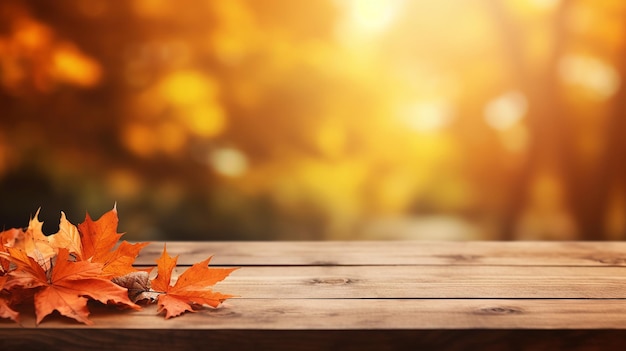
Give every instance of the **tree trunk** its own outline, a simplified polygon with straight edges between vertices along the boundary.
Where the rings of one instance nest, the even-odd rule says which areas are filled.
[[[531,139],[524,163],[520,167],[516,177],[512,180],[502,217],[501,234],[503,239],[515,239],[518,218],[528,204],[528,198],[534,175],[543,170],[550,169],[560,178],[566,191],[579,181],[573,178],[576,173],[571,170],[576,167],[573,155],[571,131],[569,121],[565,115],[563,99],[561,95],[557,73],[564,46],[566,16],[572,1],[562,1],[555,15],[554,25],[549,32],[553,40],[552,50],[549,54],[541,70],[533,72],[525,58],[524,39],[522,31],[506,8],[503,2],[496,0],[489,0],[488,5],[495,23],[501,34],[502,45],[509,63],[513,82],[526,96],[529,102],[527,118]],[[564,203],[572,203],[567,199]]]

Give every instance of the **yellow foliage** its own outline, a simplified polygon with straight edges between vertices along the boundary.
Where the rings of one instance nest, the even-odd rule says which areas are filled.
[[[97,5],[45,5],[57,12],[49,16],[35,16],[43,5],[0,4],[0,20],[4,25],[0,37],[0,88],[9,96],[11,116],[0,127],[17,129],[4,131],[0,145],[0,175],[28,154],[41,154],[38,168],[49,169],[51,155],[81,154],[105,173],[102,181],[114,196],[137,202],[162,196],[184,204],[185,195],[201,201],[231,195],[225,202],[250,206],[255,212],[241,217],[265,217],[265,210],[280,215],[299,217],[311,209],[334,234],[349,238],[351,229],[366,218],[411,216],[439,211],[448,214],[505,212],[507,187],[513,187],[527,160],[541,165],[561,162],[557,152],[537,152],[538,143],[571,139],[572,156],[591,169],[602,152],[612,101],[623,89],[624,5],[620,0],[567,3],[556,0],[458,1],[362,0],[270,1],[134,0]],[[542,180],[527,188],[530,206],[561,208],[563,203],[543,203],[540,197],[559,198],[565,181],[555,174],[547,186]],[[174,184],[161,195],[141,185],[143,177]],[[116,144],[83,149],[80,143],[95,140],[92,135],[99,133]],[[38,150],[45,142],[80,152]],[[89,29],[55,22],[69,16]],[[154,171],[162,158],[177,166]],[[76,134],[78,147],[59,135]],[[552,121],[554,125],[540,129],[536,120]],[[561,122],[565,136],[552,138]],[[98,23],[119,23],[119,28],[99,27]],[[206,207],[197,209],[214,215],[220,211]],[[159,205],[160,211],[171,210],[173,205]]]
[[[199,103],[208,99],[213,99],[217,93],[217,85],[211,78],[202,72],[192,71],[177,71],[166,76],[160,84],[159,91],[162,97],[174,105],[179,106],[187,106]]]
[[[184,119],[187,126],[191,132],[199,136],[207,138],[213,137],[220,134],[225,129],[226,123],[226,118],[223,109],[216,103],[211,104],[199,104],[187,109],[181,110],[181,118]]]

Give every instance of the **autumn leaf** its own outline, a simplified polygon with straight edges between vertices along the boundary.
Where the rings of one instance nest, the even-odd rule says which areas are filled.
[[[38,220],[39,210],[38,210],[35,215],[30,221],[28,226],[22,235],[18,236],[13,247],[22,249],[31,257],[41,264],[45,264],[52,257],[56,254],[55,249],[50,244],[47,237],[44,235],[42,230],[43,222]]]
[[[157,300],[159,294],[151,290],[151,287],[149,277],[149,273],[145,271],[137,271],[112,279],[112,281],[117,284],[128,289],[128,293],[130,300],[136,303],[142,301],[153,302]]]
[[[92,220],[87,212],[85,221],[77,226],[80,233],[83,255],[83,259],[92,259],[97,262],[101,262],[102,258],[108,254],[115,246],[123,234],[117,233],[118,219],[116,206],[112,210],[105,213],[96,221]]]
[[[2,292],[4,289],[4,285],[8,278],[8,275],[0,275],[0,318],[8,318],[16,322],[20,321],[19,320],[19,313],[10,308],[7,297],[3,296]]]
[[[103,277],[113,278],[137,271],[132,265],[142,248],[150,243],[141,243],[131,244],[124,240],[116,249],[115,247],[122,235],[117,233],[118,219],[116,206],[111,211],[107,212],[94,222],[88,213],[84,222],[78,225],[78,231],[80,236],[83,260],[89,260],[92,262],[99,262],[103,264]]]
[[[16,322],[19,322],[19,314],[16,310],[11,309],[6,300],[2,297],[0,297],[0,318],[8,318]]]
[[[148,242],[131,244],[126,241],[122,241],[116,250],[110,252],[105,255],[99,256],[98,260],[93,261],[103,263],[103,277],[115,278],[134,272],[139,271],[132,266],[141,249],[150,243]]]
[[[54,311],[88,325],[93,324],[88,318],[87,300],[90,298],[106,304],[110,302],[136,309],[141,308],[129,300],[126,289],[117,285],[109,280],[101,278],[102,264],[86,261],[71,261],[68,249],[60,248],[54,264],[49,274],[31,258],[17,250],[9,249],[14,263],[19,267],[9,273],[12,278],[8,281],[11,287],[17,286],[28,287],[41,287],[35,294],[34,299],[37,324]]]
[[[68,249],[70,253],[76,255],[77,258],[82,259],[82,248],[81,237],[76,226],[75,226],[67,220],[64,212],[61,212],[61,219],[59,225],[59,231],[56,233],[48,237],[49,244],[56,250],[60,248],[64,248]]]
[[[20,235],[23,235],[23,231],[17,228],[13,228],[0,232],[0,273],[3,274],[9,270],[10,261],[3,256],[8,255],[7,248],[14,246],[16,241]]]
[[[7,248],[9,255],[7,257],[12,263],[16,265],[16,268],[8,273],[9,278],[4,284],[4,288],[9,290],[16,286],[25,289],[29,289],[43,286],[47,280],[46,272],[41,265],[26,253],[23,249],[11,248]],[[49,262],[44,265],[48,266]]]
[[[0,275],[4,274],[9,271],[10,267],[10,262],[6,257],[7,254],[6,249],[4,246],[0,246]]]
[[[173,258],[168,255],[165,245],[161,256],[157,261],[157,276],[151,281],[152,289],[160,294],[158,297],[158,312],[166,311],[165,318],[168,319],[179,315],[187,311],[194,312],[192,305],[208,305],[212,307],[216,307],[226,299],[234,296],[211,291],[212,286],[226,278],[229,274],[238,268],[209,268],[208,265],[211,258],[195,264],[180,275],[174,286],[170,286],[172,272],[176,265],[178,255]]]
[[[37,324],[54,311],[82,323],[91,324],[87,304],[90,299],[107,304],[114,304],[135,309],[141,308],[133,302],[158,302],[158,312],[165,312],[165,317],[170,318],[203,305],[215,307],[231,296],[212,291],[212,286],[227,277],[235,268],[208,268],[210,258],[194,265],[184,272],[172,286],[172,272],[176,265],[177,258],[169,257],[164,246],[162,257],[158,260],[158,274],[153,280],[149,279],[149,269],[137,270],[133,264],[141,249],[150,243],[138,243],[118,242],[122,235],[117,232],[118,217],[116,207],[94,222],[87,213],[85,222],[77,226],[70,223],[62,211],[58,232],[48,237],[42,233],[42,223],[37,219],[39,211],[30,221],[27,229],[11,229],[0,232],[0,318],[8,318],[17,322],[20,314],[12,308],[26,302],[34,303]]]
[[[17,228],[13,228],[0,232],[0,246],[7,247],[13,247],[15,243],[15,242],[23,231]]]

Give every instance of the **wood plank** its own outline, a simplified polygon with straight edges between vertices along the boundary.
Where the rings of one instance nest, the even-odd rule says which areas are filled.
[[[158,315],[153,304],[140,311],[119,311],[97,304],[90,307],[95,326],[86,326],[54,313],[36,327],[32,306],[23,307],[20,325],[0,319],[0,349],[38,350],[43,349],[91,350],[218,349],[246,350],[261,349],[443,349],[596,349],[601,346],[605,349],[626,343],[626,335],[620,329],[626,328],[626,275],[622,274],[626,261],[626,243],[568,242],[175,242],[168,244],[168,253],[181,255],[175,277],[189,265],[214,254],[213,266],[243,266],[218,286],[215,290],[242,296],[229,300],[219,309],[207,309],[168,320]],[[144,265],[154,266],[164,244],[157,242],[145,249],[137,262]]]
[[[190,265],[214,254],[213,264],[242,266],[255,265],[454,265],[464,265],[569,266],[626,266],[626,242],[518,242],[484,241],[467,242],[391,241],[380,242],[362,241],[339,242],[335,241],[307,242],[167,242],[168,252],[173,255],[180,254],[179,265]],[[163,242],[154,242],[143,250],[136,262],[140,265],[154,265],[163,248]]]
[[[284,299],[289,298],[493,298],[626,298],[626,276],[622,267],[588,267],[476,266],[287,266],[275,267],[244,267],[234,272],[225,280],[216,285],[215,290],[248,298]]]
[[[252,350],[299,351],[324,350],[358,351],[371,350],[433,350],[438,351],[495,350],[542,351],[565,350],[571,351],[586,350],[622,350],[626,342],[626,333],[620,330],[490,330],[481,329],[459,330],[213,330],[209,331],[184,329],[166,330],[143,329],[139,330],[113,329],[69,329],[62,332],[52,329],[24,329],[7,331],[0,329],[0,350],[38,351],[42,350],[91,351],[101,350],[146,351],[162,350],[173,351],[201,350],[242,351]]]
[[[143,329],[172,330],[187,329],[210,330],[395,330],[500,329],[609,329],[626,327],[626,300],[620,299],[613,300],[525,299],[233,299],[216,309],[206,309],[167,320],[156,314],[156,306],[150,305],[139,311],[115,311],[105,307],[91,308],[94,326],[86,326],[69,319],[55,315],[46,318],[39,326],[35,327],[33,314],[23,312],[21,325],[0,319],[0,331],[12,330],[33,329],[39,330],[56,329],[70,330],[75,329]]]

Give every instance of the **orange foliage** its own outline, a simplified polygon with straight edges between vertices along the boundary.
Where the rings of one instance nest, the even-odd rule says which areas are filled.
[[[212,291],[209,287],[225,279],[235,268],[209,268],[208,265],[210,258],[195,264],[181,275],[173,286],[170,285],[171,275],[173,270],[176,266],[177,257],[172,258],[167,254],[165,246],[162,255],[157,262],[158,275],[152,281],[152,288],[161,293],[158,297],[158,312],[166,311],[165,319],[180,315],[186,311],[194,311],[192,305],[203,304],[216,307],[227,298],[234,297],[231,295],[227,295]]]
[[[37,324],[56,310],[62,315],[86,324],[93,324],[88,318],[89,312],[87,305],[89,299],[105,303],[110,303],[134,309],[141,309],[135,302],[158,295],[159,311],[166,310],[168,319],[191,309],[190,303],[217,307],[222,301],[233,296],[212,292],[210,287],[228,276],[235,269],[222,269],[208,268],[208,259],[193,266],[184,273],[173,287],[169,286],[172,271],[176,264],[176,259],[171,259],[164,250],[162,258],[158,262],[158,275],[153,281],[154,291],[147,282],[147,272],[135,270],[132,265],[139,251],[149,243],[131,244],[125,241],[117,243],[122,235],[117,233],[118,216],[115,208],[94,222],[87,213],[86,220],[77,227],[70,223],[62,212],[59,232],[47,237],[41,231],[42,223],[35,216],[25,230],[11,229],[0,232],[0,307],[0,318],[8,318],[17,322],[20,314],[11,307],[33,297]],[[129,286],[140,287],[138,292],[136,287],[129,298]]]
[[[0,1],[0,187],[36,196],[0,206],[4,216],[16,221],[33,203],[72,208],[104,208],[114,200],[123,200],[133,212],[127,224],[135,241],[159,237],[179,240],[452,238],[459,239],[515,238],[558,239],[591,236],[626,239],[624,179],[620,158],[625,147],[621,137],[625,80],[626,3],[614,0],[602,2],[528,0],[488,1],[325,0],[300,2],[286,0],[246,1],[159,0],[113,1],[54,1]],[[545,176],[555,179],[547,201],[557,205],[547,207],[533,199],[532,190]],[[44,192],[36,191],[25,177],[37,178]]]
[[[86,324],[93,324],[87,317],[89,313],[87,306],[88,297],[103,303],[111,302],[136,309],[141,309],[138,305],[134,304],[128,297],[126,289],[102,277],[102,264],[85,261],[70,261],[69,251],[64,248],[60,248],[53,267],[50,271],[46,271],[35,261],[30,257],[26,256],[24,251],[9,247],[10,259],[18,267],[8,274],[10,279],[4,286],[10,291],[14,287],[27,289],[42,287],[34,294],[34,301],[38,324],[48,315],[56,310],[63,315],[69,317]]]

